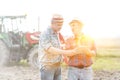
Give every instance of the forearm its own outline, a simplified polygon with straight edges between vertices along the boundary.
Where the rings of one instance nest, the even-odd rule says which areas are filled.
[[[74,50],[63,50],[58,48],[52,47],[51,46],[48,50],[49,53],[52,54],[62,54],[67,56],[71,56],[75,55]]]

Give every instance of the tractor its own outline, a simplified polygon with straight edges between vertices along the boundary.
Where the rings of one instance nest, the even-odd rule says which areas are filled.
[[[38,67],[38,49],[39,37],[40,33],[39,31],[33,32],[32,33],[27,31],[28,32],[24,32],[19,29],[19,28],[23,27],[27,27],[25,26],[19,26],[16,24],[22,25],[22,21],[25,21],[26,19],[26,15],[21,15],[19,16],[0,16],[0,66],[6,66],[13,62],[19,62],[21,60],[27,60],[30,65],[30,66],[34,67]]]

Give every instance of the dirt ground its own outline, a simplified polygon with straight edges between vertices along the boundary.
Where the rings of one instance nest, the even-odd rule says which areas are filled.
[[[39,71],[40,70],[29,67],[17,66],[14,66],[10,67],[0,67],[0,80],[40,80],[39,73]],[[93,71],[95,72],[94,75],[94,80],[120,80],[120,71]],[[62,76],[64,77],[64,80],[65,80],[66,76]],[[65,73],[62,74],[65,75]]]

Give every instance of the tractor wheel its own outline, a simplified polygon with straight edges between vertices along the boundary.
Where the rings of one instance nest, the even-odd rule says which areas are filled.
[[[34,68],[39,68],[38,55],[38,46],[35,46],[29,51],[28,56],[28,61],[30,66]]]
[[[4,66],[8,65],[9,61],[9,54],[10,52],[8,48],[2,40],[0,40],[0,66]]]

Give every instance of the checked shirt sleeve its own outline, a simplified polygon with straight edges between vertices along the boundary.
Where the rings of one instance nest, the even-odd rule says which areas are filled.
[[[39,44],[40,48],[41,48],[47,51],[52,45],[51,46],[51,41],[49,36],[50,35],[46,33],[42,33],[40,36],[40,39]]]

